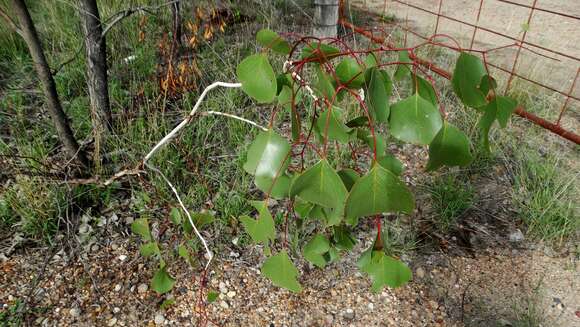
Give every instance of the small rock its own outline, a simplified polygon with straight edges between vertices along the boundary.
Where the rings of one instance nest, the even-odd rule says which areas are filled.
[[[343,314],[343,317],[348,320],[350,320],[354,319],[354,313],[353,309],[349,308],[348,309],[347,308]]]
[[[162,325],[165,321],[165,317],[160,313],[159,313],[155,315],[154,321],[155,325]]]
[[[96,245],[92,245],[91,250],[93,252],[95,252],[99,250],[99,245],[95,244]]]
[[[236,292],[234,291],[231,291],[227,292],[227,297],[230,298],[234,298],[236,296]]]
[[[79,317],[80,315],[80,310],[77,308],[71,308],[69,311],[70,316],[74,317],[75,318]]]
[[[517,230],[509,235],[509,238],[510,242],[514,242],[514,243],[523,241],[524,239],[524,235],[521,230],[517,229]]]
[[[227,309],[229,308],[229,304],[225,301],[221,301],[220,303],[220,307],[224,308],[222,309]]]
[[[118,244],[114,243],[111,244],[111,248],[114,252],[115,251],[119,248]]]
[[[370,303],[367,305],[369,309],[370,310],[372,310],[370,311],[374,310],[374,303],[370,302],[372,303]]]
[[[425,276],[425,272],[423,268],[422,267],[418,267],[415,272],[415,276],[419,279],[423,279]]]
[[[121,261],[125,261],[127,259],[127,255],[121,255],[117,258]]]
[[[219,284],[219,288],[220,292],[225,294],[225,293],[229,292],[228,291],[226,287],[226,284],[224,282],[220,282]]]
[[[143,283],[139,285],[137,289],[139,294],[140,292],[141,294],[146,293],[148,289],[148,285]]]
[[[109,320],[107,324],[107,326],[112,326],[116,325],[117,321],[117,318],[113,318]]]
[[[119,292],[122,288],[123,287],[119,284],[115,285],[114,291],[117,292]]]
[[[232,239],[232,244],[236,246],[238,245],[239,239],[240,238],[236,237]]]
[[[113,310],[113,311],[115,314],[120,312],[122,310],[118,307],[115,307]]]
[[[439,306],[438,302],[434,301],[435,300],[430,300],[429,303],[432,309],[437,309]]]

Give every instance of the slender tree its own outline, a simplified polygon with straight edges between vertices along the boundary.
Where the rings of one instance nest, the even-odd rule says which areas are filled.
[[[87,80],[87,84],[91,108],[91,112],[95,144],[94,161],[97,167],[99,166],[102,139],[105,132],[112,129],[112,118],[109,99],[108,88],[106,38],[103,32],[100,16],[96,0],[79,0],[80,12],[82,23],[86,53]]]
[[[83,166],[88,166],[89,162],[83,151],[82,152],[70,126],[68,118],[64,112],[56,89],[56,85],[51,71],[45,56],[39,37],[24,0],[12,0],[11,3],[19,24],[12,20],[5,11],[0,9],[0,14],[7,22],[10,27],[23,38],[28,47],[44,94],[46,99],[46,106],[53,122],[60,140],[71,158],[76,158]]]

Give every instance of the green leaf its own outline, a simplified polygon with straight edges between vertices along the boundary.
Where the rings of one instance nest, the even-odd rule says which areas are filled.
[[[385,81],[383,79],[383,74],[376,68],[372,68],[368,70],[367,79],[367,86],[365,102],[371,114],[377,122],[387,122],[390,113],[389,102],[389,96],[391,95],[386,93]]]
[[[169,291],[173,288],[175,281],[167,272],[165,265],[157,270],[153,277],[151,281],[151,288],[159,294],[163,294]]]
[[[464,104],[470,107],[477,108],[486,104],[485,94],[478,88],[483,77],[486,73],[485,67],[479,58],[473,55],[463,52],[459,55],[452,78],[452,83],[454,91]]]
[[[169,308],[171,306],[175,304],[175,299],[166,299],[161,303],[160,308],[160,310],[165,310]]]
[[[275,232],[274,221],[267,207],[267,203],[264,201],[251,201],[251,204],[257,209],[258,213],[258,219],[253,219],[247,216],[241,216],[240,219],[250,237],[257,243],[263,243],[267,245],[275,240]]]
[[[302,49],[301,55],[301,59],[306,59],[314,61],[324,62],[335,57],[340,53],[339,49],[329,45],[323,43],[315,42],[311,42]]]
[[[279,287],[285,288],[293,292],[299,292],[303,289],[297,279],[298,275],[298,271],[290,260],[285,250],[284,250],[276,255],[269,257],[264,263],[261,270],[262,274],[271,280],[273,284]]]
[[[355,170],[348,168],[338,171],[339,178],[340,177],[341,178],[347,190],[350,191],[350,190],[354,184],[360,177],[358,173]]]
[[[391,154],[386,154],[383,156],[381,156],[377,158],[377,162],[384,168],[390,171],[394,174],[398,176],[402,173],[404,169],[403,165],[396,157]]]
[[[323,70],[320,65],[316,65],[317,82],[315,86],[316,90],[318,91],[325,97],[330,101],[332,101],[335,92],[335,88],[333,84],[333,78]]]
[[[219,293],[215,291],[209,291],[207,295],[207,299],[208,303],[212,303],[216,301],[219,295]]]
[[[283,198],[287,196],[289,188],[290,180],[284,173],[290,161],[290,145],[286,139],[280,136],[270,129],[268,132],[261,132],[250,146],[248,152],[246,162],[243,167],[245,171],[255,176],[255,183],[258,188],[264,192],[270,192],[270,195],[275,198]]]
[[[346,86],[353,89],[358,89],[364,84],[365,80],[362,68],[354,58],[348,57],[340,62],[337,66],[335,71],[339,81]]]
[[[419,96],[417,93],[411,96],[394,104],[391,108],[390,122],[391,132],[394,137],[402,141],[416,144],[425,145],[431,143],[434,137],[441,127],[442,123],[441,117],[437,109],[433,104]]]
[[[479,127],[482,131],[482,137],[484,148],[490,152],[489,135],[490,130],[496,118],[502,127],[506,126],[510,116],[517,107],[517,102],[509,97],[497,96],[492,99],[486,106],[482,108],[484,114],[481,118],[478,124]]]
[[[146,241],[151,241],[152,237],[150,232],[147,218],[141,218],[134,220],[134,221],[131,225],[131,231],[136,234],[141,236],[142,239]]]
[[[261,29],[257,34],[257,42],[261,45],[265,47],[269,48],[276,52],[283,54],[289,54],[291,50],[290,44],[275,32],[268,29]]]
[[[295,213],[297,214],[299,218],[303,219],[308,218],[309,214],[315,205],[313,204],[305,201],[299,198],[296,198],[293,205]]]
[[[378,62],[375,54],[371,52],[366,56],[364,60],[364,64],[367,69],[372,67],[376,67],[378,64]]]
[[[322,235],[318,234],[311,239],[305,246],[303,250],[303,254],[305,259],[312,263],[320,268],[324,268],[327,262],[323,255],[330,250],[330,244],[327,238]]]
[[[192,219],[193,222],[198,229],[198,230],[213,222],[216,218],[214,216],[208,213],[195,213],[191,212],[190,215]],[[193,232],[193,227],[190,222],[188,217],[186,217],[183,221],[182,225],[183,231],[187,234],[189,234]]]
[[[182,218],[181,216],[181,212],[179,208],[174,207],[174,208],[171,209],[170,214],[170,219],[172,222],[174,224],[178,226],[181,225]]]
[[[429,160],[426,167],[426,171],[433,171],[444,165],[449,166],[466,166],[471,162],[473,158],[470,151],[470,142],[465,134],[454,126],[445,121],[442,127],[429,146]]]
[[[191,265],[191,257],[187,248],[186,245],[182,244],[181,243],[178,247],[178,253],[179,257],[183,258],[186,263]]]
[[[350,130],[342,121],[341,114],[341,110],[337,107],[332,106],[327,108],[316,120],[316,128],[318,132],[324,138],[325,134],[329,140],[334,140],[338,141],[342,143],[347,143],[351,140]]]
[[[357,138],[361,140],[367,144],[371,150],[374,150],[375,144],[371,131],[367,129],[357,129]],[[376,148],[376,152],[379,156],[383,154],[386,150],[386,146],[384,138],[379,134],[377,130],[375,130]]]
[[[490,76],[486,74],[481,78],[481,82],[479,86],[479,88],[486,97],[492,89],[493,90],[497,88],[497,82],[495,79]]]
[[[291,187],[291,196],[297,195],[304,200],[313,203],[330,208],[339,208],[343,206],[347,191],[340,177],[329,164],[327,160],[323,159],[296,178]]]
[[[244,59],[237,67],[236,72],[238,80],[242,83],[242,90],[251,97],[255,99],[259,103],[270,103],[275,99],[277,88],[277,81],[273,70],[266,56],[262,54],[254,54]]]
[[[339,226],[334,227],[333,239],[336,246],[339,250],[349,251],[353,249],[356,243],[356,239],[352,236],[350,232],[346,227]]]
[[[517,106],[517,101],[509,97],[501,96],[496,96],[493,101],[497,107],[496,117],[499,124],[502,128],[506,127],[512,114],[515,110]]]
[[[398,54],[398,60],[401,64],[398,65],[396,70],[394,74],[394,79],[398,81],[402,80],[405,77],[411,72],[410,65],[413,61],[410,59],[409,54],[407,50],[401,50]],[[404,64],[404,63],[408,63],[409,64]]]
[[[360,116],[351,120],[346,123],[346,126],[351,128],[358,127],[368,127],[369,125],[369,121],[367,117],[365,116]]]
[[[371,170],[357,181],[352,188],[346,200],[345,213],[347,217],[356,217],[367,216],[389,212],[398,212],[411,213],[414,208],[414,200],[412,194],[405,185],[397,176],[380,165],[375,163]]]
[[[393,84],[393,83],[388,73],[384,70],[379,70],[385,83],[385,88],[386,94],[390,96],[392,94]]]
[[[413,89],[413,93],[417,93],[424,99],[430,102],[435,106],[438,106],[437,97],[435,91],[431,83],[416,74],[412,74],[413,84],[412,82]]]
[[[394,287],[399,287],[407,283],[411,279],[412,275],[411,270],[402,262],[384,254],[382,251],[372,251],[370,259],[369,261],[367,252],[366,254],[367,258],[363,264],[362,270],[370,276],[373,282],[372,289],[374,292],[378,292],[385,286]]]
[[[139,250],[141,255],[145,257],[148,257],[155,254],[160,254],[160,251],[156,242],[148,242],[150,243],[145,243],[141,245]]]

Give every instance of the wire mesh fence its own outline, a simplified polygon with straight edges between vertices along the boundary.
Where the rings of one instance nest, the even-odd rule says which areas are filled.
[[[518,115],[573,142],[580,144],[580,43],[580,2],[564,0],[353,0],[348,3],[342,0],[340,24],[378,44],[395,48],[392,36],[395,31],[401,31],[404,45],[411,46],[425,42],[436,43],[456,51],[469,51],[482,57],[494,76],[502,77],[501,90],[504,94],[524,89],[531,94],[530,100],[521,104],[516,111]],[[453,67],[421,57],[411,52],[412,59],[441,77],[450,78]],[[350,6],[379,18],[375,19],[357,19],[344,13]],[[534,100],[540,96],[551,97],[553,108],[534,104]]]

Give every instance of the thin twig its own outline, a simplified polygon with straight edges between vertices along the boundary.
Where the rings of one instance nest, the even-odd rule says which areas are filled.
[[[105,21],[112,20],[109,24],[104,27],[102,33],[103,38],[111,28],[118,23],[124,19],[138,12],[145,12],[150,13],[161,8],[180,2],[182,0],[173,0],[161,5],[155,6],[143,6],[139,7],[131,8],[118,12],[114,14]]]
[[[222,112],[210,111],[206,111],[208,112],[203,112],[200,114],[205,115],[215,115],[224,116],[238,120],[242,121],[261,129],[264,131],[268,131],[269,130],[265,127],[253,121],[231,114]]]

